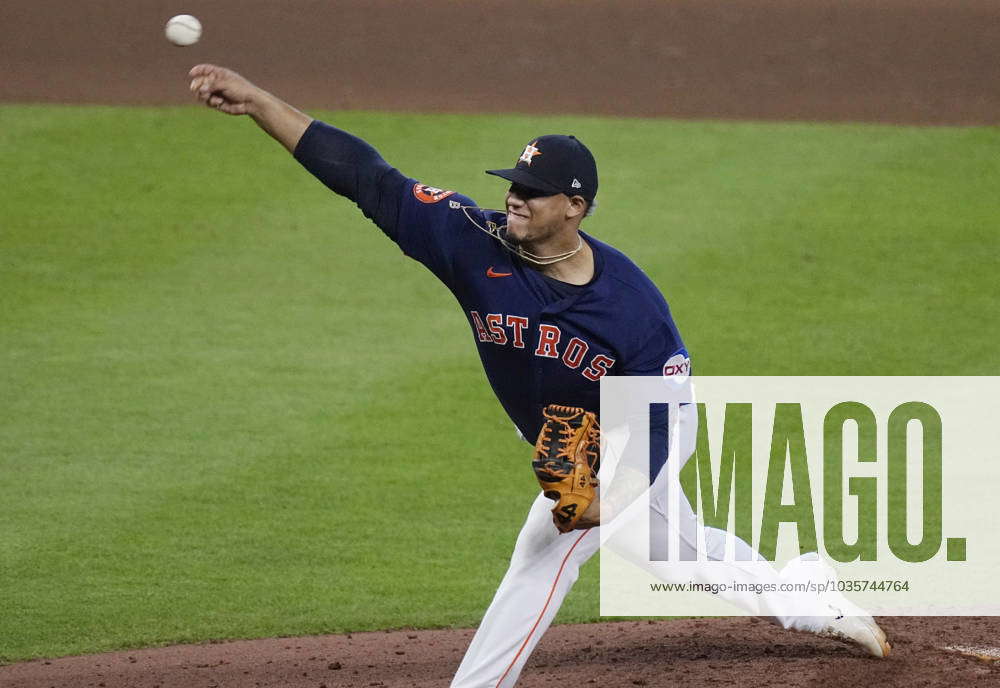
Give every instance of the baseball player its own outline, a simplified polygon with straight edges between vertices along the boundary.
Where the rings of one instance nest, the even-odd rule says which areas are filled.
[[[248,115],[332,191],[348,198],[410,257],[422,263],[452,291],[467,317],[489,384],[522,436],[536,441],[536,473],[543,486],[517,539],[507,571],[452,682],[454,688],[511,687],[578,576],[579,567],[597,550],[602,501],[585,478],[577,484],[588,494],[566,496],[547,458],[562,461],[575,476],[570,441],[585,443],[595,438],[600,379],[606,375],[658,376],[691,373],[689,357],[663,297],[646,275],[622,253],[579,230],[581,222],[593,209],[598,186],[596,162],[588,149],[573,136],[549,135],[529,140],[512,167],[487,172],[509,182],[502,211],[481,209],[468,197],[411,179],[387,163],[374,148],[357,137],[308,116],[230,70],[214,65],[199,65],[190,70],[191,90],[208,106],[231,115]],[[787,628],[813,632],[855,642],[877,657],[885,656],[890,648],[877,624],[860,609],[831,605],[823,615],[770,616],[767,595],[731,594],[730,600]],[[668,456],[666,415],[656,413],[650,431],[650,473],[657,479]],[[681,406],[679,462],[692,455],[696,421],[693,405]],[[688,503],[681,498],[681,547],[695,547],[697,520]],[[704,530],[711,551],[736,538],[722,531]],[[650,522],[666,523],[668,510],[654,498],[649,513]],[[734,541],[744,560],[761,559],[745,542]]]

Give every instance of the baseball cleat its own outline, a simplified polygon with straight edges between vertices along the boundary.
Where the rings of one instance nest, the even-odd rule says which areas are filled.
[[[889,655],[891,648],[885,634],[872,617],[868,615],[856,615],[850,616],[839,613],[840,609],[835,609],[839,614],[831,619],[825,628],[819,631],[818,635],[858,645],[863,648],[874,657],[883,658]]]
[[[818,614],[827,620],[817,631],[811,620],[807,627],[799,626],[799,630],[810,630],[818,635],[857,645],[863,648],[872,656],[882,658],[887,657],[891,649],[885,634],[872,617],[864,609],[847,599],[834,587],[832,591],[819,593],[814,603],[824,608]],[[825,586],[828,581],[836,581],[836,571],[814,551],[797,557],[786,564],[780,575],[783,580],[800,584],[813,584],[818,581]],[[815,620],[818,616],[802,617]]]

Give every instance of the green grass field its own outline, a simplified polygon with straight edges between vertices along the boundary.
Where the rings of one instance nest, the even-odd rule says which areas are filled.
[[[0,471],[0,660],[219,638],[289,635],[383,628],[474,625],[492,595],[535,489],[527,454],[484,381],[467,322],[447,291],[365,220],[352,204],[330,194],[251,124],[200,108],[0,107]],[[574,133],[590,144],[602,168],[600,207],[584,228],[630,254],[665,292],[700,374],[997,374],[999,369],[1000,129],[707,123],[558,117],[392,115],[350,112],[317,114],[370,140],[397,167],[429,184],[462,190],[489,207],[501,204],[504,187],[481,170],[511,163],[528,137],[554,131]],[[559,615],[564,622],[597,618],[597,561],[591,563]],[[467,476],[472,468],[496,461],[488,491]]]

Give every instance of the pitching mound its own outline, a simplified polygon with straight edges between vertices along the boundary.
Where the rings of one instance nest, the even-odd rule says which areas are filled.
[[[522,675],[519,688],[537,688],[559,685],[594,685],[606,688],[683,685],[689,688],[720,685],[798,688],[876,686],[908,688],[966,685],[1000,686],[1000,650],[995,646],[1000,635],[1000,619],[976,617],[890,618],[880,620],[895,648],[887,660],[872,659],[854,647],[802,633],[786,632],[758,619],[726,618],[555,626],[545,636]],[[446,688],[473,633],[471,629],[456,630],[372,632],[330,636],[242,641],[122,652],[23,663],[0,667],[0,684],[12,688],[192,688],[340,688],[376,686],[391,688]]]

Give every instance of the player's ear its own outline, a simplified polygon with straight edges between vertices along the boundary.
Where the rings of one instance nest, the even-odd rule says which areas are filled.
[[[581,218],[585,215],[587,208],[587,201],[581,196],[575,195],[568,198],[566,214],[567,219]]]

